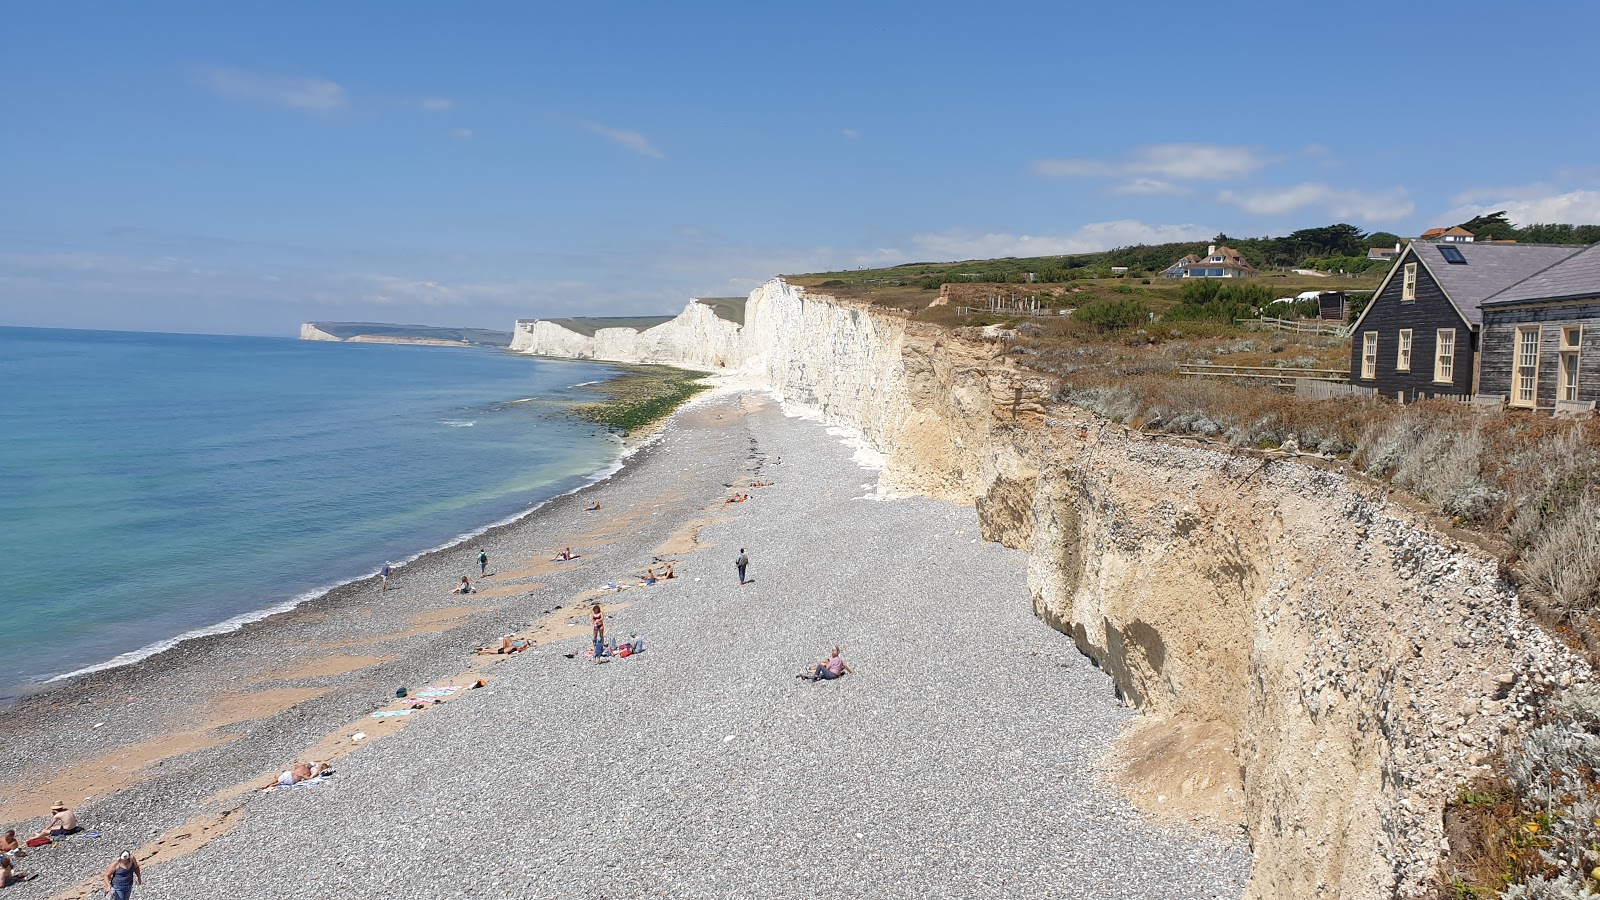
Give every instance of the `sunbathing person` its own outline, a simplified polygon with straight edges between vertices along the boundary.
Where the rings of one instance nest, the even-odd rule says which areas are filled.
[[[510,633],[502,637],[499,646],[478,648],[477,653],[483,655],[497,655],[518,653],[532,648],[533,642],[527,639],[514,638]]]
[[[829,659],[819,662],[810,673],[797,675],[797,677],[815,682],[819,680],[833,680],[841,677],[846,674],[853,674],[853,669],[842,661],[839,647],[835,646]]]
[[[653,566],[648,568],[646,574],[641,578],[640,585],[645,586],[654,585],[657,581],[657,577]]]
[[[320,762],[309,764],[298,762],[283,772],[272,781],[262,787],[263,789],[273,787],[287,787],[302,782],[311,780],[329,771],[329,767]]]
[[[467,576],[462,576],[460,583],[452,593],[465,595],[475,592]]]
[[[601,505],[598,501],[594,501],[589,507],[585,507],[585,511],[596,511],[601,509]]]
[[[34,839],[63,837],[75,834],[82,830],[77,817],[73,811],[63,803],[59,802],[52,807],[52,817],[48,824],[38,834],[34,835]]]
[[[573,554],[570,547],[566,547],[556,556],[552,558],[552,561],[570,561],[580,556]]]
[[[23,876],[15,871],[10,856],[0,856],[0,887],[7,887],[17,883],[23,880]]]
[[[0,854],[9,854],[19,849],[20,845],[14,829],[8,829],[0,839]]]
[[[665,579],[671,579],[675,578],[674,569],[673,565],[669,562],[667,563],[663,577]]]

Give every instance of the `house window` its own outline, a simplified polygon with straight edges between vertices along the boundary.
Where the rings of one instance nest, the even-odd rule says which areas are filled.
[[[1225,261],[1223,255],[1216,255],[1212,256],[1210,261],[1220,263]]]
[[[1517,327],[1513,379],[1512,405],[1533,408],[1537,401],[1537,378],[1539,355],[1540,330],[1538,326]]]
[[[1396,367],[1398,371],[1408,372],[1411,368],[1412,342],[1413,329],[1401,329],[1399,333],[1397,362]]]
[[[1563,326],[1561,334],[1558,379],[1558,399],[1566,401],[1579,401],[1579,372],[1582,332],[1582,326]]]
[[[1378,332],[1374,331],[1364,332],[1363,354],[1362,358],[1361,375],[1362,379],[1375,379],[1376,371],[1378,351]]]
[[[1439,329],[1436,334],[1436,359],[1434,377],[1434,381],[1438,383],[1453,383],[1454,375],[1455,329]]]
[[[1406,264],[1403,271],[1402,302],[1414,302],[1416,298],[1417,276],[1417,264],[1413,262]]]

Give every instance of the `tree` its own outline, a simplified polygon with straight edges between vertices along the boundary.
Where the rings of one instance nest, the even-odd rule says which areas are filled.
[[[1518,240],[1517,229],[1508,220],[1504,210],[1477,216],[1458,226],[1471,232],[1477,240]]]
[[[1404,239],[1397,235],[1389,232],[1379,231],[1367,235],[1365,242],[1366,248],[1391,248],[1398,244],[1403,243]]]

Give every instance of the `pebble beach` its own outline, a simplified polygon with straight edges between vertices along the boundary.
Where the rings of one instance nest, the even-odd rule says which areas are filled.
[[[142,857],[146,898],[433,897],[889,897],[1238,898],[1252,863],[1245,839],[1151,821],[1104,783],[1104,757],[1131,717],[1102,673],[1030,611],[1024,554],[981,540],[974,509],[927,499],[874,499],[875,479],[823,425],[788,416],[765,394],[718,392],[684,407],[619,474],[518,521],[400,568],[388,592],[365,580],[236,632],[193,641],[135,665],[96,674],[0,710],[0,827],[37,830],[55,799],[73,805],[90,831],[30,855],[18,868],[37,877],[6,892],[13,897],[89,896],[89,882],[125,847]],[[644,638],[644,654],[601,662],[586,658],[589,602],[604,604],[610,636]],[[257,789],[294,760],[330,760],[336,773],[314,784],[264,793]],[[855,673],[832,683],[797,680],[837,645]],[[535,640],[535,650],[508,656],[473,654],[508,634]],[[638,587],[638,574],[671,560],[676,578]],[[751,583],[740,586],[732,561],[747,547]],[[478,582],[479,594],[451,595],[462,574]],[[445,701],[410,709],[419,690]],[[488,577],[477,578],[478,550],[489,554]],[[551,561],[567,545],[578,559]]]

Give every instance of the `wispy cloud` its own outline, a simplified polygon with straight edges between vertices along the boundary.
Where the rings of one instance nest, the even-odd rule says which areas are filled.
[[[1255,147],[1196,143],[1172,143],[1137,146],[1130,150],[1126,159],[1058,158],[1036,160],[1032,167],[1037,174],[1055,177],[1151,177],[1182,180],[1227,180],[1247,176],[1276,161]]]
[[[1149,224],[1133,220],[1120,220],[1088,224],[1065,234],[1028,235],[999,232],[978,232],[956,229],[939,232],[914,234],[911,239],[917,259],[979,259],[1012,256],[1042,256],[1092,252],[1130,245],[1202,240],[1216,233],[1216,229],[1192,224],[1174,225]]]
[[[858,139],[861,135],[861,132],[855,129],[845,128],[841,132],[844,137],[850,140]]]
[[[1188,188],[1166,181],[1144,177],[1139,177],[1112,187],[1114,193],[1137,195],[1175,195],[1191,193]]]
[[[209,66],[196,70],[196,79],[205,88],[218,96],[233,101],[275,106],[307,112],[327,112],[342,109],[349,104],[345,88],[336,82],[319,77],[281,76],[249,72],[232,68]]]
[[[637,131],[613,128],[590,122],[582,124],[585,129],[609,139],[636,153],[655,158],[664,158],[665,154],[658,149],[643,135]]]
[[[1465,221],[1478,215],[1503,210],[1511,222],[1518,225],[1558,223],[1583,224],[1600,224],[1600,191],[1580,190],[1562,192],[1550,185],[1536,184],[1521,188],[1477,189],[1464,192],[1453,199],[1458,205],[1439,219],[1454,222]]]
[[[442,112],[451,110],[454,106],[454,100],[450,98],[438,97],[428,97],[420,100],[419,105],[424,111],[435,112]]]
[[[1374,222],[1389,221],[1406,218],[1416,210],[1405,188],[1366,190],[1330,187],[1324,184],[1307,182],[1295,185],[1267,188],[1246,192],[1224,191],[1217,196],[1219,202],[1237,206],[1256,215],[1283,215],[1309,208],[1318,208],[1337,218]]]
[[[473,138],[473,132],[471,128],[459,127],[452,130],[451,134],[455,139],[466,140]]]

